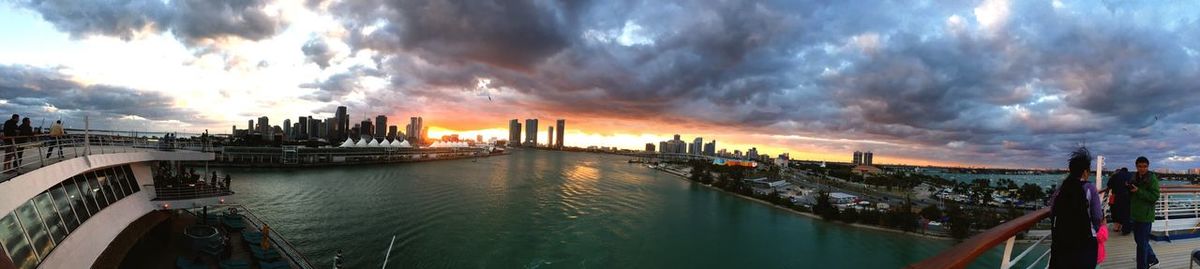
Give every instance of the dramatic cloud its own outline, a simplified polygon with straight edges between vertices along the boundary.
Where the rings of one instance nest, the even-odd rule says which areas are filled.
[[[329,46],[326,41],[318,37],[314,37],[301,47],[301,50],[309,61],[317,64],[322,69],[329,67],[331,59],[335,56],[334,52],[330,50]]]
[[[210,124],[217,123],[201,116],[198,112],[177,108],[172,97],[156,92],[141,91],[117,86],[105,85],[84,85],[55,70],[35,67],[0,65],[0,111],[2,115],[17,114],[31,118],[36,122],[63,119],[70,127],[83,128],[83,118],[88,115],[93,121],[93,128],[102,129],[134,126],[153,130],[157,127],[182,124]],[[121,122],[128,122],[129,126],[122,126]]]
[[[70,33],[75,39],[95,35],[111,36],[129,40],[133,39],[140,35],[170,31],[174,36],[190,46],[221,42],[229,38],[236,38],[255,41],[272,37],[284,27],[279,15],[269,13],[264,9],[267,0],[104,0],[82,1],[46,0],[18,0],[17,5],[36,11],[47,21],[55,25],[59,30]]]

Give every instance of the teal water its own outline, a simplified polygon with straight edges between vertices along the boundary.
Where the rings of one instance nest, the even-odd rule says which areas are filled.
[[[932,255],[950,246],[954,242],[847,226],[798,215],[684,181],[680,178],[626,162],[624,157],[597,154],[539,151],[515,151],[511,155],[471,160],[311,169],[230,169],[236,194],[231,200],[245,205],[283,234],[319,268],[330,268],[335,250],[343,249],[350,268],[379,268],[391,238],[397,236],[388,268],[898,268]],[[998,250],[994,250],[976,266],[990,268],[998,267]]]

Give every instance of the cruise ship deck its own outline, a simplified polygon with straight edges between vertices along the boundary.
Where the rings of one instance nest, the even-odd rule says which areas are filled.
[[[312,268],[311,264],[278,232],[264,228],[269,225],[246,209],[226,200],[236,189],[212,177],[184,170],[183,162],[206,162],[216,159],[209,146],[197,142],[165,141],[130,136],[89,134],[85,133],[56,138],[41,136],[11,138],[0,148],[6,157],[0,175],[0,268]]]

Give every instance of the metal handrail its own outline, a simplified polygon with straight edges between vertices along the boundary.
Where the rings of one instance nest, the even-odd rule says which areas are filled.
[[[285,238],[275,229],[272,229],[268,232],[272,233],[268,237],[294,264],[303,269],[310,269],[315,268],[306,256],[302,255],[295,247],[294,245]],[[247,208],[241,205],[231,205],[246,213],[242,215],[248,219],[256,228],[256,229],[261,231],[262,227],[265,223],[260,218]]]
[[[197,141],[171,141],[139,137],[104,135],[82,134],[75,133],[59,136],[53,136],[46,134],[41,134],[29,136],[16,136],[0,137],[0,152],[2,152],[4,166],[0,170],[0,182],[4,182],[23,172],[27,172],[59,162],[88,155],[154,151],[186,150],[207,152],[212,150],[212,145]]]

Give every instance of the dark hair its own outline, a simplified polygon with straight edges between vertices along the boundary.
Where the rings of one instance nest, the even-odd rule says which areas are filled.
[[[1085,147],[1081,147],[1070,153],[1068,168],[1072,179],[1078,179],[1086,171],[1090,169],[1092,156],[1089,150]]]
[[[1135,164],[1139,164],[1144,163],[1148,165],[1150,164],[1150,161],[1144,156],[1140,156],[1136,159]]]
[[[21,117],[17,114],[13,114],[12,117],[12,118],[16,119]]]

